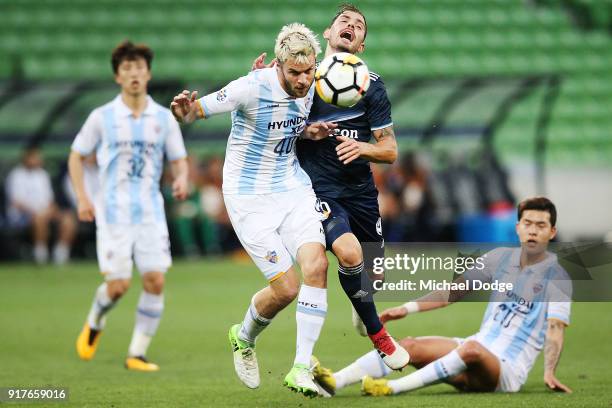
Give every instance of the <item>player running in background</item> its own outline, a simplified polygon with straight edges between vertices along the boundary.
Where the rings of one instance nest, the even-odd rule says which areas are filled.
[[[232,126],[227,145],[223,176],[223,195],[231,222],[243,246],[270,284],[254,295],[242,323],[231,327],[229,337],[234,353],[234,362],[237,376],[248,388],[257,388],[261,382],[254,348],[257,337],[271,322],[274,317],[297,297],[297,340],[294,364],[283,383],[291,389],[309,396],[318,394],[309,367],[311,355],[325,319],[327,307],[325,238],[310,179],[300,166],[295,153],[295,144],[300,135],[308,137],[328,137],[335,125],[322,123],[305,126],[312,102],[316,55],[320,52],[320,46],[313,33],[305,25],[294,23],[283,27],[276,40],[275,53],[279,64],[275,67],[255,71],[232,82],[218,92],[196,99],[198,93],[185,91],[174,98],[171,108],[178,121],[185,123],[232,111]],[[293,265],[295,260],[300,266],[304,280],[302,286]]]
[[[556,234],[556,210],[554,204],[544,197],[534,197],[519,203],[516,229],[522,248],[499,248],[487,253],[484,270],[471,269],[456,281],[462,282],[475,280],[509,282],[513,283],[514,289],[492,294],[479,331],[466,339],[433,336],[402,339],[401,345],[409,351],[412,365],[419,370],[397,380],[373,379],[387,375],[390,371],[383,366],[375,353],[368,353],[337,373],[320,366],[315,368],[316,379],[330,394],[355,382],[362,381],[362,392],[366,395],[382,396],[402,393],[441,382],[449,383],[461,391],[484,391],[517,392],[524,383],[540,351],[544,348],[544,381],[547,387],[556,391],[571,392],[570,388],[561,383],[556,377],[555,372],[563,346],[564,331],[570,320],[571,280],[557,260],[557,256],[547,251],[548,243]],[[433,292],[415,301],[385,311],[380,315],[383,321],[400,319],[409,314],[437,309],[455,302],[468,292]]]
[[[163,200],[159,185],[165,154],[170,162],[173,176],[173,196],[183,200],[187,192],[187,172],[186,153],[180,129],[169,110],[156,103],[147,93],[147,85],[151,77],[152,51],[146,46],[124,41],[113,50],[111,60],[116,83],[121,87],[121,92],[115,99],[92,112],[73,142],[69,160],[69,170],[78,203],[78,216],[81,221],[92,222],[95,217],[96,226],[98,263],[105,282],[97,289],[88,317],[76,343],[77,353],[82,360],[89,360],[94,357],[106,320],[106,314],[128,290],[134,260],[142,278],[143,291],[138,302],[135,325],[125,365],[130,370],[157,371],[160,367],[147,361],[145,355],[152,338],[157,330],[164,307],[164,276],[171,263],[170,247]],[[98,162],[100,186],[93,204],[87,196],[83,173],[83,160],[95,150]]]
[[[369,258],[384,256],[384,241],[378,203],[378,192],[373,180],[369,162],[392,163],[397,159],[397,148],[391,116],[391,107],[383,81],[377,74],[370,72],[370,88],[363,98],[353,107],[343,108],[325,103],[316,94],[308,122],[328,121],[337,123],[337,137],[315,141],[311,140],[300,140],[296,146],[300,163],[311,179],[320,204],[330,215],[323,221],[328,249],[334,253],[339,262],[339,279],[342,287],[353,306],[353,323],[362,335],[368,335],[385,362],[391,369],[400,369],[409,363],[409,356],[386,331],[379,319],[373,299],[374,292],[370,279],[362,276],[365,266],[370,264],[364,255],[360,242],[378,243],[378,253],[366,254]],[[357,7],[346,3],[341,5],[323,35],[327,42],[325,56],[339,52],[360,53],[364,51],[367,28],[365,16]],[[253,69],[264,66],[264,53],[253,63]],[[369,143],[373,137],[376,143]]]

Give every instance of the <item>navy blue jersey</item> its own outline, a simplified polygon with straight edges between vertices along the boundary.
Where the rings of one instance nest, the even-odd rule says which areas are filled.
[[[332,137],[317,141],[299,139],[297,143],[297,155],[302,167],[310,177],[317,196],[333,198],[349,197],[377,191],[374,184],[369,161],[363,158],[359,158],[346,165],[339,160],[335,148],[341,142]],[[383,81],[375,73],[370,73],[370,86],[364,97],[355,105],[349,108],[342,108],[323,102],[316,93],[308,120],[309,122],[326,121],[336,122],[338,125],[337,134],[347,136],[368,143],[372,137],[372,131],[392,125],[391,108]]]

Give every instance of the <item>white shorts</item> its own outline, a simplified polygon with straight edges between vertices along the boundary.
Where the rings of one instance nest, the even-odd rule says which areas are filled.
[[[479,343],[497,357],[500,364],[500,374],[497,387],[495,391],[500,392],[511,393],[520,391],[520,390],[526,379],[522,377],[513,364],[502,358],[479,341]],[[454,339],[460,347],[465,341],[472,340],[478,341],[475,335],[465,338],[454,337]]]
[[[97,239],[97,253],[100,270],[105,276],[105,280],[128,279],[132,277],[133,259],[141,275],[148,272],[160,272],[165,273],[171,265],[170,247],[168,230],[166,223],[157,223],[153,224],[123,225],[111,225],[105,224],[97,225],[96,233]]]
[[[321,224],[322,214],[316,210],[316,197],[311,187],[303,187],[286,192],[255,195],[223,195],[229,217],[240,242],[269,282],[273,281],[281,276],[293,265],[299,248],[306,243],[319,243],[325,247],[325,238],[323,229]]]

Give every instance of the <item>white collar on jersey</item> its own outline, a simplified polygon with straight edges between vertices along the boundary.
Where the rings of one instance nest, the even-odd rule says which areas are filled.
[[[128,116],[132,115],[132,111],[124,102],[121,97],[121,93],[114,98],[113,102],[119,115],[122,116]],[[152,99],[150,95],[147,95],[147,102],[146,107],[142,115],[154,115],[157,111],[154,100]]]

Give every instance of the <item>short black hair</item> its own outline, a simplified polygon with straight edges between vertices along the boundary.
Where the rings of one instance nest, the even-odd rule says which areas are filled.
[[[153,58],[153,52],[146,44],[135,44],[128,40],[124,40],[114,48],[111,58],[111,62],[114,74],[117,74],[119,65],[126,60],[135,60],[138,58],[142,58],[146,61],[148,70],[149,69],[150,71]]]
[[[550,222],[553,227],[556,225],[557,214],[555,205],[548,198],[539,196],[541,197],[534,197],[528,198],[520,202],[517,207],[518,213],[518,220],[520,221],[524,211],[529,210],[545,211],[549,213],[550,217]]]
[[[341,3],[338,7],[337,12],[331,21],[330,26],[333,25],[337,18],[339,17],[345,12],[349,11],[354,12],[359,14],[363,17],[365,25],[364,36],[364,41],[367,35],[367,23],[366,18],[362,11],[356,6],[350,3],[346,2],[345,3]]]

